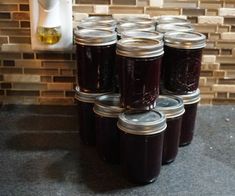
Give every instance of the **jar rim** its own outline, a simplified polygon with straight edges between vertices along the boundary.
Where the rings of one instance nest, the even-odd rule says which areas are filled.
[[[171,24],[169,23],[174,24],[172,23],[177,24],[190,24],[191,22],[189,20],[175,16],[160,16],[156,18],[154,18],[154,19],[157,24]]]
[[[117,126],[121,131],[135,135],[151,135],[163,132],[166,128],[166,119],[164,114],[158,111],[150,110],[129,110],[124,112],[119,115],[118,120]]]
[[[117,118],[120,113],[124,111],[124,108],[121,107],[120,96],[120,94],[115,94],[109,93],[111,94],[107,94],[96,97],[95,104],[93,109],[95,113],[101,116],[110,117],[115,117]]]
[[[116,53],[121,56],[131,57],[138,58],[136,57],[140,58],[157,57],[163,55],[164,51],[163,50],[163,42],[159,40],[150,39],[144,38],[122,38],[124,39],[120,39],[117,43],[117,46]]]
[[[124,31],[121,33],[121,37],[124,38],[147,38],[151,39],[162,40],[163,38],[163,34],[159,32],[155,31],[150,31],[140,30],[136,29],[138,30],[132,30]]]
[[[166,32],[164,35],[164,39],[165,45],[171,47],[175,48],[190,49],[197,49],[204,48],[206,45],[206,37],[204,34],[197,32],[187,32],[169,31],[171,32]]]
[[[137,30],[151,31],[155,31],[155,25],[146,24],[142,24],[131,22],[123,22],[125,23],[118,24],[117,27],[117,33],[120,34],[124,31],[136,29]]]
[[[184,104],[182,98],[176,96],[170,95],[160,95],[158,99],[156,101],[156,108],[155,106],[154,110],[158,110],[163,113],[164,113],[167,119],[170,118],[175,118],[180,116],[184,114],[185,110],[184,108]]]
[[[186,32],[190,32],[194,31],[194,29],[191,24],[182,24],[172,23],[169,23],[165,24],[160,24],[156,26],[156,30],[161,33],[164,33],[172,31]]]

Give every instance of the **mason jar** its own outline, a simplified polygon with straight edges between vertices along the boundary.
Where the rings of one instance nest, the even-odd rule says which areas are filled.
[[[96,140],[95,123],[95,115],[93,111],[94,103],[97,97],[102,95],[104,94],[96,93],[85,93],[81,91],[80,91],[79,87],[76,87],[76,89],[75,100],[77,104],[78,118],[78,129],[80,136],[81,141],[85,144],[90,145],[95,145]]]
[[[183,115],[185,111],[183,101],[181,98],[175,96],[169,95],[160,95],[158,99],[156,101],[156,107],[153,109],[162,112],[166,117],[167,127],[164,134],[163,152],[162,159],[162,163],[164,164],[168,164],[174,161],[177,155],[180,139],[181,128]]]
[[[190,32],[194,31],[194,29],[191,24],[160,24],[156,26],[156,31],[161,33],[163,34],[167,32],[173,31],[182,32]]]
[[[117,46],[116,55],[117,53],[116,61],[117,59],[117,64],[120,89],[121,99],[121,103],[124,108],[133,109],[145,109],[154,108],[155,101],[159,94],[160,70],[163,53],[163,45],[162,41],[156,40],[147,39],[139,38],[126,38],[118,41]]]
[[[157,25],[162,24],[180,24],[184,25],[191,24],[191,22],[189,20],[175,16],[163,16],[165,15],[158,17],[154,17],[153,19],[156,23]]]
[[[194,133],[196,119],[197,109],[198,104],[200,100],[200,91],[198,88],[196,91],[187,93],[186,95],[176,95],[179,97],[184,100],[183,101],[185,109],[185,113],[183,115],[181,131],[180,142],[179,146],[184,146],[188,145],[192,142]]]
[[[85,21],[93,22],[97,22],[103,24],[107,24],[113,26],[115,26],[117,23],[115,19],[114,19],[110,16],[90,16],[90,17],[83,19],[82,22]]]
[[[118,115],[125,110],[121,107],[120,100],[120,95],[118,94],[108,94],[97,97],[94,107],[96,130],[96,147],[100,157],[104,160],[111,163],[119,163],[120,161],[120,155],[119,157],[120,152],[119,147],[120,149],[119,140],[119,132],[117,127]]]
[[[153,25],[155,24],[155,20],[154,22],[151,18],[144,17],[132,16],[128,16],[126,17],[120,18],[118,21],[119,24],[128,22],[133,23],[147,25]]]
[[[202,50],[206,44],[206,38],[203,34],[196,32],[177,32],[171,31],[164,34],[164,56],[162,65],[163,71],[163,75],[162,77],[163,81],[163,85],[165,89],[171,91],[175,94],[187,94],[188,92],[197,90],[199,83],[200,72],[201,68],[201,64]]]
[[[88,93],[101,93],[111,91],[113,88],[113,80],[115,61],[116,39],[116,32],[112,31],[93,29],[84,29],[75,31],[76,52],[77,62],[78,86],[79,84],[80,91]]]
[[[119,115],[119,119],[117,125],[120,131],[120,146],[121,166],[127,178],[134,182],[139,183],[150,183],[156,180],[160,172],[161,165],[162,161],[162,152],[163,146],[164,132],[166,128],[166,121],[165,117],[162,113],[155,111],[141,111],[133,110],[131,111],[127,111]]]
[[[107,23],[103,21],[90,21],[86,19],[81,21],[77,24],[77,27],[79,30],[84,29],[99,29],[111,31],[115,31],[116,27],[116,24],[112,23],[108,23],[107,21]]]

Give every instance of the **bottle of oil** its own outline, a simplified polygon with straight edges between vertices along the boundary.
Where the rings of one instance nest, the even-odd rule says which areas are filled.
[[[37,31],[37,36],[39,41],[44,44],[55,44],[59,42],[61,38],[62,34],[61,33],[60,14],[60,0],[38,0],[39,4],[39,21]]]

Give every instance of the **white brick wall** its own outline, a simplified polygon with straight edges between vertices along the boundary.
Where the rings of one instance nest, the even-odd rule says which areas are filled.
[[[198,16],[198,23],[201,24],[223,24],[224,22],[224,18],[220,16]]]
[[[235,16],[235,8],[219,8],[218,13],[219,16]]]

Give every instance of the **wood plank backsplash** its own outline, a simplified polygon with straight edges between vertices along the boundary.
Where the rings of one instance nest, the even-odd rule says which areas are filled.
[[[67,105],[74,104],[74,88],[76,84],[76,64],[74,53],[52,52],[36,52],[31,50],[31,46],[29,12],[29,5],[28,0],[0,0],[0,100],[6,104],[52,104]],[[134,14],[148,14],[152,16],[163,15],[185,15],[192,22],[195,29],[200,32],[204,33],[207,37],[207,46],[204,50],[202,61],[202,67],[200,81],[200,86],[202,97],[201,104],[227,104],[235,103],[235,0],[219,0],[215,1],[201,0],[191,0],[187,1],[175,0],[165,0],[162,8],[154,7],[149,7],[149,0],[104,0],[94,1],[74,0],[73,9],[74,17],[76,20],[76,14],[81,13],[94,14],[94,5],[99,4],[109,6],[109,14],[121,13]]]

